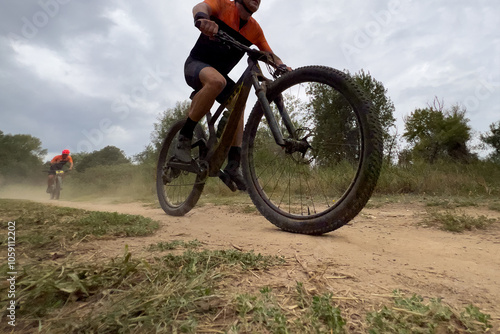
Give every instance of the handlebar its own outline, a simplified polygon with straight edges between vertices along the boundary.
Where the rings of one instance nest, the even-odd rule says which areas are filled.
[[[267,62],[268,58],[268,53],[251,48],[239,42],[228,34],[222,30],[218,29],[220,30],[214,36],[215,38],[224,44],[227,43],[232,45],[236,48],[247,53],[250,56],[259,60],[261,60]]]
[[[214,36],[215,39],[224,44],[229,44],[238,49],[248,54],[248,56],[255,60],[261,61],[271,66],[276,70],[272,73],[274,77],[282,75],[288,71],[287,66],[284,64],[279,65],[274,62],[273,58],[270,53],[251,48],[245,45],[238,41],[227,33],[220,29]],[[195,26],[199,29],[202,23],[199,20],[195,22]]]

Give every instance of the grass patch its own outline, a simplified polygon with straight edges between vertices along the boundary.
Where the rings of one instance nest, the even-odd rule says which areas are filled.
[[[431,207],[441,207],[451,209],[462,207],[476,207],[479,205],[478,204],[476,200],[468,199],[462,199],[456,198],[449,200],[451,199],[445,199],[435,198],[437,199],[432,199],[428,201],[427,200],[426,206]]]
[[[237,324],[231,327],[231,333],[334,333],[338,334],[345,333],[346,320],[342,317],[340,308],[333,306],[332,293],[325,293],[318,295],[312,295],[308,293],[301,282],[297,282],[296,290],[283,296],[281,291],[277,293],[268,287],[262,287],[259,294],[238,294],[234,300],[234,307],[238,317]]]
[[[148,261],[133,259],[127,250],[122,258],[116,259],[107,264],[74,264],[67,262],[62,265],[50,264],[27,265],[17,279],[17,310],[18,328],[24,331],[38,327],[42,333],[132,333],[173,332],[184,332],[195,333],[200,324],[213,317],[227,303],[223,301],[224,293],[218,289],[222,281],[233,276],[240,277],[247,270],[264,270],[283,263],[283,258],[231,250],[194,252],[190,250],[181,255],[169,255]],[[3,309],[6,305],[6,287],[2,286],[0,305]],[[221,327],[217,323],[208,326]]]
[[[63,248],[69,244],[78,242],[84,239],[88,240],[100,238],[109,238],[139,236],[145,236],[153,234],[159,227],[158,222],[142,216],[103,212],[90,211],[64,207],[53,206],[29,201],[0,199],[0,217],[2,228],[7,230],[7,222],[16,221],[16,244],[20,251],[26,252],[28,256],[40,256],[45,251]],[[0,244],[6,244],[6,236],[0,240]]]
[[[286,264],[284,258],[231,250],[200,251],[189,249],[178,255],[171,254],[147,260],[136,259],[125,249],[124,255],[107,263],[74,263],[68,260],[62,264],[44,262],[25,266],[17,278],[16,293],[16,330],[25,333],[268,333],[350,333],[347,323],[333,293],[314,286],[307,289],[303,283],[297,281],[295,289],[260,286],[256,290],[240,292],[238,286],[249,277],[260,275],[262,271],[274,271]],[[490,326],[490,316],[481,312],[477,307],[470,305],[460,312],[435,298],[426,303],[420,296],[405,298],[399,293],[395,293],[393,305],[383,307],[380,311],[369,313],[365,322],[359,321],[359,331],[369,328],[369,333],[481,333]],[[0,308],[5,309],[7,302],[7,285],[0,285]],[[0,324],[0,333],[7,330],[6,324]],[[180,242],[181,247],[190,244]]]
[[[198,240],[194,240],[186,242],[181,240],[172,240],[174,241],[166,242],[160,242],[156,244],[151,244],[147,249],[150,251],[162,251],[173,250],[181,248],[190,249],[195,249],[201,247],[202,243]]]
[[[412,204],[421,201],[421,197],[419,196],[404,194],[389,195],[385,195],[375,194],[370,199],[365,206],[366,209],[376,209],[381,208],[387,205],[396,204]]]
[[[415,295],[407,299],[400,293],[396,291],[394,294],[393,306],[385,306],[379,311],[367,314],[368,333],[372,334],[401,333],[419,333],[424,334],[443,333],[483,333],[492,327],[489,322],[492,318],[488,315],[484,314],[476,307],[472,305],[468,306],[461,312],[445,304],[439,299],[431,299],[426,303],[421,296]]]
[[[428,217],[422,222],[420,224],[427,227],[437,227],[443,230],[453,232],[460,232],[469,231],[477,229],[483,230],[488,228],[497,220],[491,219],[483,215],[477,217],[473,217],[463,213],[459,214],[454,211],[448,211],[444,212],[436,211],[428,211]]]

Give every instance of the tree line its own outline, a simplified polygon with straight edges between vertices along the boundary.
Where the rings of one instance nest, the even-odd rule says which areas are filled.
[[[34,181],[46,177],[50,164],[50,160],[46,160],[47,149],[42,148],[42,143],[40,139],[27,134],[6,134],[0,130],[0,185],[7,183],[16,183],[22,181]],[[121,164],[132,164],[133,160],[125,155],[124,151],[114,146],[107,146],[102,149],[91,152],[82,152],[72,153],[71,155],[75,164],[75,169],[79,172],[84,172],[88,169],[94,167],[110,166]]]

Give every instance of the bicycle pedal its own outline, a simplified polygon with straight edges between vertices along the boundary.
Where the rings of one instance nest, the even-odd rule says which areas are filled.
[[[236,192],[238,189],[236,185],[231,179],[231,178],[226,172],[221,170],[218,174],[219,177],[222,181],[232,192]]]

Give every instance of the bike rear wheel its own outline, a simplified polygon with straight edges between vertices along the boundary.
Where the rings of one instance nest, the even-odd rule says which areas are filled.
[[[195,173],[189,172],[170,167],[168,163],[172,160],[177,142],[178,133],[186,121],[178,121],[169,130],[162,146],[158,160],[156,177],[157,195],[162,209],[168,214],[174,216],[182,216],[191,210],[197,202],[203,190],[205,184],[205,180]],[[192,144],[194,144],[201,140],[205,140],[205,135],[200,125],[195,128]],[[191,152],[192,158],[199,161],[202,149],[199,145],[197,148],[193,148]]]
[[[349,222],[362,210],[375,188],[382,164],[382,142],[379,121],[370,102],[349,76],[342,72],[326,67],[312,66],[298,69],[286,74],[267,86],[267,97],[270,102],[282,97],[286,109],[296,129],[294,134],[287,133],[277,109],[277,104],[271,105],[285,138],[290,137],[298,140],[286,140],[291,144],[284,148],[275,143],[259,101],[254,107],[247,122],[243,143],[242,167],[249,194],[257,208],[271,223],[286,231],[307,234],[322,234],[335,230]]]

